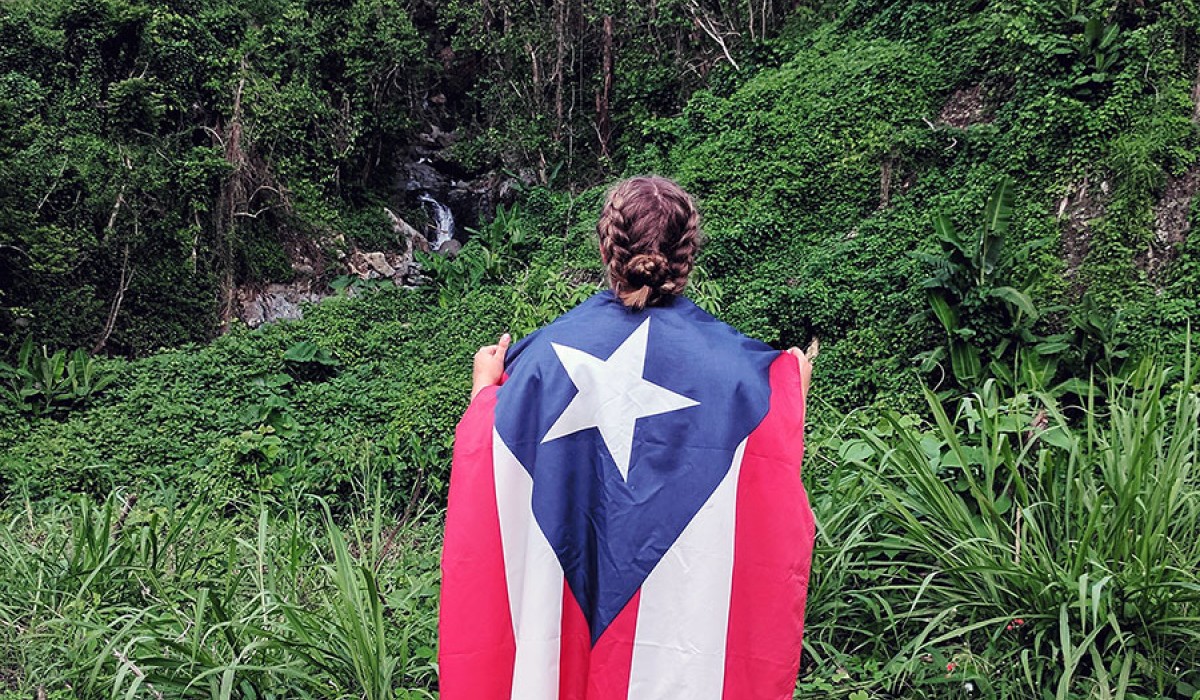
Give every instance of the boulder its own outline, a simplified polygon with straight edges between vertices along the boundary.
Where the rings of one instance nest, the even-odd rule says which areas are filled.
[[[310,280],[287,284],[245,285],[235,290],[234,298],[236,315],[248,326],[253,328],[273,321],[289,319],[299,319],[302,315],[302,304],[320,301],[324,296],[312,290]]]
[[[384,253],[379,252],[364,253],[364,258],[368,266],[380,276],[390,278],[396,276],[397,272],[395,268],[389,263]]]
[[[383,209],[391,224],[394,233],[399,239],[407,244],[411,242],[413,238],[424,238],[417,230],[393,212],[390,208],[384,207]]]
[[[405,164],[401,171],[402,189],[411,192],[423,191],[436,193],[445,191],[448,185],[448,178],[441,173],[431,164],[422,158],[421,161]]]

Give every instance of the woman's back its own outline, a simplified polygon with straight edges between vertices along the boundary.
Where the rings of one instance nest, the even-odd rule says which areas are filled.
[[[804,604],[814,527],[799,473],[803,447],[804,404],[796,358],[746,337],[678,295],[664,295],[646,308],[632,308],[612,292],[603,292],[518,343],[507,356],[503,384],[482,389],[457,430],[445,548],[441,650],[441,696],[444,700],[588,698],[791,698],[799,660]]]

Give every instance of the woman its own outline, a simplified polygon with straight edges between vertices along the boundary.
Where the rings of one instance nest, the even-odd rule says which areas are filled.
[[[700,243],[699,215],[691,198],[674,183],[659,177],[636,177],[617,184],[608,194],[596,227],[611,286],[511,348],[507,334],[475,355],[472,401],[457,429],[444,552],[439,667],[442,700],[667,699],[791,699],[798,667],[814,524],[799,474],[803,445],[804,404],[812,367],[796,347],[782,354],[718,321],[682,296]]]

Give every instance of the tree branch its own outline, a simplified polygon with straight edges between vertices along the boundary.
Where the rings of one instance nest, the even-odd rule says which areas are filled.
[[[114,330],[116,319],[123,301],[123,297],[129,286],[129,276],[128,272],[130,248],[127,242],[124,247],[123,262],[118,287],[101,336],[90,352],[94,355],[103,349]]]
[[[740,72],[740,68],[732,56],[724,39],[718,31],[714,22],[706,16],[702,16],[700,7],[696,0],[691,0],[690,5],[693,17],[696,24],[700,28],[719,45],[726,58],[734,68]]]

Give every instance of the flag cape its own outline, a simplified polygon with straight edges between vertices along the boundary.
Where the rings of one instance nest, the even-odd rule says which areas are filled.
[[[796,358],[744,336],[684,298],[634,313],[609,292],[602,292],[509,348],[503,384],[480,391],[462,417],[456,432],[444,548],[439,657],[441,700],[783,700],[792,698],[798,670],[814,525],[801,477],[804,407]]]

